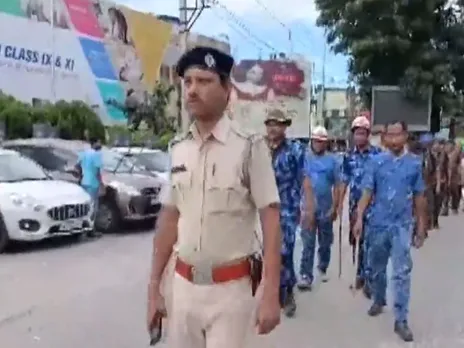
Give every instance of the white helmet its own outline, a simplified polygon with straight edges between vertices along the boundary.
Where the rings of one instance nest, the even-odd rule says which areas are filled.
[[[325,127],[321,126],[316,126],[313,130],[311,134],[311,139],[314,140],[327,141],[328,139],[328,133]]]
[[[351,130],[355,129],[356,128],[363,128],[367,130],[370,130],[370,121],[364,116],[357,116],[353,121],[351,126]]]

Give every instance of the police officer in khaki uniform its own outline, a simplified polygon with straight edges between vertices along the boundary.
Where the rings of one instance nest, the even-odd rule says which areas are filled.
[[[178,62],[177,74],[184,79],[186,106],[194,121],[189,131],[172,149],[171,187],[162,196],[163,207],[159,217],[154,246],[153,260],[148,299],[148,327],[150,331],[159,321],[159,317],[167,313],[160,287],[162,274],[174,249],[175,261],[175,271],[172,282],[172,306],[168,313],[168,343],[170,348],[241,348],[246,346],[247,334],[255,328],[259,334],[267,334],[277,326],[280,320],[279,289],[281,238],[279,220],[279,198],[268,148],[263,138],[246,132],[224,114],[228,102],[231,87],[229,77],[233,64],[233,58],[215,49],[203,47],[197,47],[183,55]],[[264,240],[263,280],[257,298],[252,296],[249,256],[255,252],[255,229],[258,212],[260,217]]]

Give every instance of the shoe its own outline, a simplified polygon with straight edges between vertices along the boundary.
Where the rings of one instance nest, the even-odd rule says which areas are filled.
[[[312,289],[312,282],[308,276],[304,275],[303,275],[297,285],[297,288],[301,291],[311,291]]]
[[[394,332],[405,342],[412,342],[414,339],[413,334],[406,321],[400,322],[396,321],[394,327]]]
[[[286,317],[290,318],[294,317],[296,310],[297,307],[293,291],[290,291],[287,295],[285,300],[283,310]]]
[[[369,308],[368,313],[368,315],[372,317],[375,317],[380,315],[383,311],[383,306],[375,303]]]
[[[363,291],[364,296],[368,299],[370,300],[372,296],[372,293],[370,288],[367,283],[365,283],[362,289]]]
[[[355,289],[358,290],[362,289],[364,287],[365,283],[364,279],[360,277],[357,277],[355,283]]]
[[[320,268],[319,271],[319,277],[321,280],[321,282],[325,283],[329,281],[329,278],[326,272],[326,271],[321,270]]]

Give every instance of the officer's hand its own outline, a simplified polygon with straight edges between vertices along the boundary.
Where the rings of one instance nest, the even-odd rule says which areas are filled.
[[[315,228],[315,218],[314,214],[308,214],[306,211],[303,216],[302,223],[302,229],[307,230],[313,231]]]
[[[257,314],[257,320],[256,324],[258,335],[264,335],[270,333],[280,322],[281,308],[278,296],[267,295],[265,291],[259,303]]]
[[[357,219],[353,227],[353,230],[352,230],[354,238],[358,240],[359,240],[362,233],[363,226],[363,222],[362,219]]]
[[[418,249],[422,247],[424,243],[425,239],[425,235],[422,233],[416,233],[414,237],[413,243],[415,247],[416,248]]]
[[[149,334],[158,322],[160,317],[166,317],[167,313],[164,298],[158,290],[150,293],[149,295],[147,313],[147,327]]]
[[[333,221],[335,221],[337,218],[337,209],[334,207],[332,207],[329,211],[327,217],[331,219]]]

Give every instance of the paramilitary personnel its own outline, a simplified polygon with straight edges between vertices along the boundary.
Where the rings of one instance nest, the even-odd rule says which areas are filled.
[[[174,249],[176,257],[172,286],[172,306],[169,313],[168,328],[169,332],[168,346],[172,348],[244,348],[246,344],[257,297],[253,297],[250,279],[252,271],[250,257],[255,251],[255,235],[256,219],[259,211],[264,237],[264,277],[261,286],[257,314],[256,327],[259,334],[267,334],[277,326],[280,320],[279,290],[281,259],[281,242],[279,216],[280,203],[268,147],[263,137],[248,134],[224,114],[231,89],[230,74],[233,64],[232,57],[215,49],[198,46],[184,54],[177,64],[177,74],[184,79],[187,110],[194,120],[186,136],[172,147],[171,185],[162,198],[163,207],[159,219],[154,244],[152,270],[149,288],[148,326],[150,330],[159,324],[159,318],[166,313],[166,307],[159,287],[162,274]]]
[[[267,140],[271,151],[274,170],[281,203],[280,219],[282,238],[282,263],[280,295],[281,304],[286,316],[291,317],[295,314],[296,308],[296,304],[294,294],[294,288],[296,284],[296,278],[294,264],[294,253],[296,232],[300,218],[300,210],[301,190],[303,182],[303,173],[306,147],[297,141],[291,140],[285,137],[286,128],[291,125],[291,119],[287,117],[282,111],[276,109],[270,111],[267,116],[265,122],[267,133]]]
[[[303,243],[303,248],[300,269],[300,281],[298,285],[299,289],[303,291],[311,289],[314,278],[313,272],[316,244],[316,238],[319,244],[318,253],[318,265],[319,277],[322,282],[327,282],[327,270],[329,266],[331,258],[331,248],[334,240],[333,223],[337,216],[339,186],[339,163],[334,155],[326,151],[328,140],[327,130],[323,127],[319,126],[314,129],[311,135],[310,151],[306,154],[305,167],[305,176],[304,183],[305,199],[302,200],[303,210],[307,215],[308,211],[308,197],[314,196],[315,205],[314,210],[314,219],[315,223],[310,226],[304,224],[301,229],[301,236]],[[313,209],[310,209],[308,213],[312,213]]]
[[[367,235],[369,247],[368,251],[369,265],[372,270],[372,289],[373,303],[367,314],[371,316],[377,316],[381,314],[386,303],[387,273],[387,265],[390,257],[392,262],[394,301],[394,314],[395,318],[394,331],[406,342],[413,341],[413,334],[408,325],[408,318],[412,262],[410,249],[412,241],[417,248],[422,247],[425,237],[425,218],[426,202],[424,194],[425,187],[422,175],[422,165],[419,157],[407,151],[405,147],[408,136],[407,127],[404,122],[394,121],[386,125],[385,141],[389,151],[383,152],[373,156],[367,167],[363,180],[363,195],[358,205],[357,220],[353,230],[354,235],[359,238],[362,232],[364,222],[363,217],[367,207],[372,199],[371,214],[367,222],[369,231]],[[413,239],[413,230],[417,219],[417,231]]]
[[[369,139],[371,126],[369,120],[363,116],[358,116],[352,123],[351,129],[355,147],[344,154],[341,169],[341,180],[339,212],[341,217],[343,209],[343,203],[347,188],[349,188],[349,211],[350,231],[349,242],[354,247],[357,242],[352,233],[352,229],[356,220],[357,205],[362,195],[361,185],[366,166],[369,160],[372,156],[381,152],[380,148],[373,146],[369,143]],[[367,232],[366,227],[360,238],[358,248],[358,256],[357,275],[355,287],[359,289],[363,288],[364,293],[366,297],[370,298],[370,294],[369,279],[370,269],[368,265],[367,252],[368,247],[367,238],[363,238]],[[364,219],[367,219],[367,213]]]

